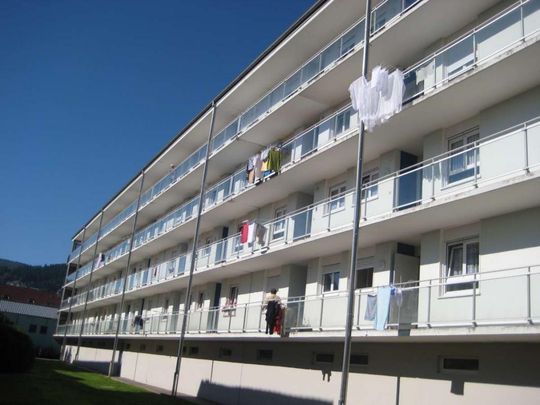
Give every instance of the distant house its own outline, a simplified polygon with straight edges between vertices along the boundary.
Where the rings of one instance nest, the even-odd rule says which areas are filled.
[[[4,315],[8,320],[12,322],[17,329],[29,335],[36,349],[36,355],[47,357],[57,356],[59,352],[59,347],[53,337],[53,335],[56,325],[57,313],[60,301],[59,297],[53,293],[23,287],[0,285],[0,313]]]

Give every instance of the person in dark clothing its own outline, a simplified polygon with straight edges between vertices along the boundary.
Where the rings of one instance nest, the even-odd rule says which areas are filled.
[[[266,309],[266,313],[265,317],[266,323],[266,329],[265,333],[271,335],[273,334],[277,316],[281,308],[281,300],[279,296],[277,296],[277,291],[274,287],[270,293],[266,295],[264,303],[263,310]]]

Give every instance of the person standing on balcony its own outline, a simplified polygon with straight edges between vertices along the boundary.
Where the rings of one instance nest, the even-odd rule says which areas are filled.
[[[277,289],[273,288],[270,293],[266,295],[263,306],[263,310],[267,309],[266,310],[265,318],[266,322],[266,329],[265,333],[272,335],[274,331],[276,320],[281,308],[281,300],[277,293]]]

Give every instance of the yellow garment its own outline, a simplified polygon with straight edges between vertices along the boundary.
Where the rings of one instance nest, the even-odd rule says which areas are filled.
[[[269,159],[268,159],[264,161],[263,160],[261,167],[261,171],[263,172],[269,170],[268,167],[269,163]]]

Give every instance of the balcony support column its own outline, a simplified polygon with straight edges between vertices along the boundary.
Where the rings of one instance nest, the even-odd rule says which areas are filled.
[[[72,309],[73,301],[72,299],[77,285],[77,279],[82,253],[82,246],[85,241],[87,227],[86,229],[86,225],[83,229],[83,232],[81,242],[81,250],[79,253],[77,260],[75,273],[75,277],[72,289],[72,296],[70,297],[67,316],[66,321],[66,327],[64,328],[64,332],[61,345],[60,355],[62,360],[64,356],[66,342],[67,336],[67,331],[70,317]],[[68,261],[68,267],[66,275],[66,281],[68,276],[69,268],[69,258]],[[63,291],[65,292],[65,286]],[[64,287],[66,283],[64,282]]]
[[[94,270],[96,266],[95,262],[98,251],[99,239],[100,239],[103,220],[104,212],[102,209],[100,216],[98,230],[93,252],[91,268],[88,284],[89,289],[90,288],[92,280]],[[89,291],[86,292],[85,302],[82,314],[81,326],[77,342],[77,346],[76,353],[75,358],[74,356],[75,361],[78,360],[82,338],[82,334],[84,329],[86,313],[89,295]]]
[[[189,302],[192,286],[193,275],[197,261],[197,250],[200,228],[201,217],[204,201],[209,159],[211,151],[211,142],[213,134],[215,121],[216,108],[215,99],[211,104],[211,119],[206,154],[200,188],[198,209],[191,257],[189,276],[184,305],[180,337],[178,341],[175,370],[173,380],[171,392],[171,396],[176,396],[178,388],[178,381],[182,357],[182,352],[184,345],[189,307]]]
[[[136,230],[141,199],[144,183],[145,174],[143,170],[141,173],[140,183],[136,206],[130,239],[129,246],[126,268],[123,280],[122,292],[120,305],[119,306],[118,319],[116,327],[111,360],[109,365],[108,376],[112,376],[114,369],[115,357],[118,344],[118,338],[120,326],[120,322],[123,309],[127,284],[127,278],[129,274],[129,269],[131,262],[131,257],[135,234]],[[113,315],[113,326],[116,315],[116,314]]]
[[[356,171],[356,186],[354,212],[353,233],[351,251],[351,257],[348,282],[347,311],[346,316],[346,324],[343,355],[341,381],[338,404],[345,405],[347,400],[351,346],[353,321],[354,315],[355,287],[357,254],[362,203],[361,199],[361,195],[363,171],[363,163],[365,128],[363,120],[361,121],[359,135],[357,154]],[[364,41],[363,48],[362,75],[367,77],[368,69],[369,43],[370,38],[371,16],[371,0],[366,0],[365,7]]]

